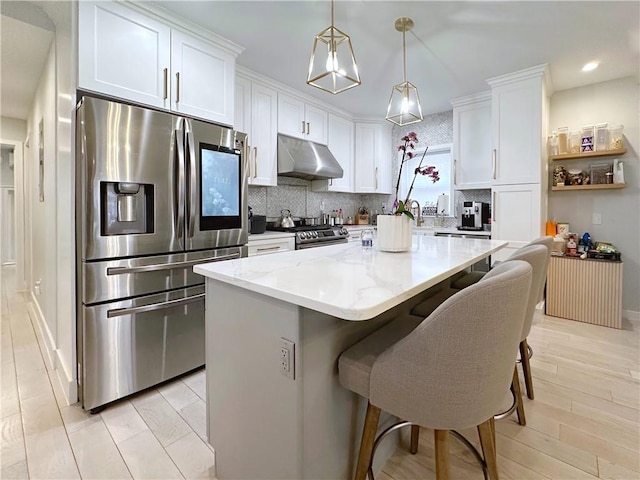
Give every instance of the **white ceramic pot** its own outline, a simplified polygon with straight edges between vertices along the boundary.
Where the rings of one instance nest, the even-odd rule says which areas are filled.
[[[388,252],[402,252],[410,250],[412,245],[412,235],[413,221],[406,215],[378,215],[377,220],[377,246],[378,250]]]

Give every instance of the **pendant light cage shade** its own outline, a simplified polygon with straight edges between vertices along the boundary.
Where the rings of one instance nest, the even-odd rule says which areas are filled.
[[[361,84],[360,76],[349,36],[332,25],[316,35],[310,60],[307,82],[308,84],[334,94],[340,93]]]
[[[403,60],[403,82],[393,86],[385,119],[397,125],[402,126],[422,121],[423,117],[417,89],[413,84],[407,81],[406,76],[406,47],[405,34],[413,28],[414,24],[413,19],[402,17],[395,20],[395,30],[402,32],[403,42],[402,48]]]
[[[387,120],[397,125],[401,126],[419,122],[423,119],[417,88],[411,83],[406,81],[393,86],[386,117]]]

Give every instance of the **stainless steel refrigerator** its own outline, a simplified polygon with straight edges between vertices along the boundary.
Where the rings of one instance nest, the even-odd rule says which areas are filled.
[[[202,366],[204,362],[204,278],[191,271],[196,264],[247,256],[247,176],[244,155],[245,135],[228,128],[162,112],[86,96],[80,101],[76,114],[76,241],[77,263],[77,339],[79,396],[84,408],[96,411],[106,404]]]

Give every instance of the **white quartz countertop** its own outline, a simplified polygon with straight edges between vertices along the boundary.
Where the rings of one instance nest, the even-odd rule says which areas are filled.
[[[506,246],[506,241],[413,235],[412,251],[403,253],[389,253],[378,251],[375,246],[373,250],[363,251],[359,243],[351,243],[231,260],[194,266],[194,271],[209,278],[347,320],[368,320],[397,305]]]
[[[268,240],[282,238],[290,238],[295,236],[295,233],[288,232],[270,231],[266,231],[261,234],[250,234],[248,237],[249,242],[261,240]]]

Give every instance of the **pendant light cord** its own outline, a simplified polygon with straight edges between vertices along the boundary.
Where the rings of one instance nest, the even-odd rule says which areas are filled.
[[[406,44],[405,40],[406,28],[406,20],[403,19],[403,27],[402,31],[403,39],[403,80],[405,84],[406,82]]]

